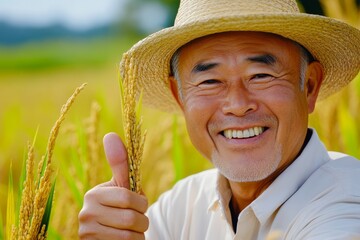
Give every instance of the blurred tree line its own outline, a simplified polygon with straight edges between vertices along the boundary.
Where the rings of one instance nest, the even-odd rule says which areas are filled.
[[[173,26],[174,21],[180,1],[181,0],[132,0],[127,3],[125,14],[120,20],[122,27],[123,31],[121,32],[126,32],[127,34],[136,32],[136,34],[140,34],[147,35],[150,33],[142,31],[144,30],[139,29],[139,25],[136,19],[137,13],[142,6],[147,5],[152,5],[150,4],[161,6],[166,9],[167,15],[165,20],[162,26],[158,26],[157,32],[161,28]],[[324,15],[324,10],[322,6],[322,0],[297,0],[300,4],[305,12],[320,15]],[[360,5],[360,0],[355,0],[358,5]],[[153,13],[149,13],[149,15],[156,14],[154,11]]]

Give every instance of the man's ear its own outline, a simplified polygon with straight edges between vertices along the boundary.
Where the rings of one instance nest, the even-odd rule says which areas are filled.
[[[308,109],[309,113],[313,112],[315,108],[315,105],[320,89],[324,77],[324,73],[323,66],[317,61],[313,61],[308,65],[306,73],[305,84],[305,90],[307,94]]]
[[[183,106],[179,91],[178,82],[174,77],[175,76],[169,76],[170,89],[171,89],[172,94],[177,102],[181,109],[183,109]]]

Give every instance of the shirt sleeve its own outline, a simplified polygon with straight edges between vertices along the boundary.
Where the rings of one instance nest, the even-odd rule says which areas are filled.
[[[175,185],[172,189],[162,194],[156,202],[152,205],[151,205],[146,214],[149,219],[149,227],[145,234],[146,240],[166,240],[177,239],[181,234],[181,230],[185,220],[186,210],[187,189],[187,185],[183,183],[183,179]]]
[[[149,220],[149,227],[147,231],[145,233],[145,239],[148,240],[167,239],[171,239],[169,231],[168,221],[166,218],[166,204],[169,193],[165,193],[162,197],[149,208],[146,215],[148,216]]]
[[[209,228],[210,218],[212,215],[208,213],[210,199],[212,199],[216,194],[214,190],[217,177],[217,170],[208,170],[181,180],[176,183],[171,190],[168,191],[161,195],[157,201],[149,208],[146,215],[149,217],[149,228],[145,233],[146,240],[167,240],[190,239],[205,239],[198,236],[205,236]]]
[[[293,237],[287,238],[285,239],[306,240],[321,240],[325,239],[330,240],[360,240],[360,197],[355,197],[347,201],[335,203],[329,206],[325,206],[321,209],[315,214],[309,214],[314,217],[303,221],[308,224],[298,224],[298,227],[296,231],[294,231]]]

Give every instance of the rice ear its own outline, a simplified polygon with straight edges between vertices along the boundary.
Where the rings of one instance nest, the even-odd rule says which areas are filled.
[[[127,149],[128,154],[129,174],[130,190],[139,193],[141,192],[141,178],[140,167],[142,158],[145,139],[146,133],[142,133],[142,120],[140,116],[141,107],[142,103],[142,93],[138,101],[136,101],[137,93],[140,92],[138,88],[137,81],[135,78],[135,74],[137,70],[137,67],[130,55],[125,54],[124,58],[126,73],[122,83],[120,79],[121,99],[123,122],[125,137],[125,141]]]
[[[24,185],[21,192],[21,201],[19,215],[19,223],[15,225],[15,220],[12,171],[10,166],[7,215],[6,235],[8,239],[17,239],[21,240],[38,239],[46,239],[50,218],[55,188],[55,181],[53,175],[52,154],[60,126],[65,117],[65,115],[74,101],[76,97],[85,86],[85,83],[78,88],[75,91],[62,108],[59,117],[51,130],[45,155],[41,159],[38,164],[37,173],[34,175],[34,167],[35,163],[34,158],[34,146],[37,133],[34,138],[33,145],[29,144],[27,157],[24,165],[20,184]]]

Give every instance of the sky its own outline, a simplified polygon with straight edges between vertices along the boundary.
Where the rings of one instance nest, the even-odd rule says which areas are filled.
[[[122,12],[123,7],[127,0],[0,0],[0,21],[6,21],[16,25],[29,26],[35,26],[40,27],[55,24],[61,24],[73,30],[85,30],[94,27],[103,25],[116,19]]]

